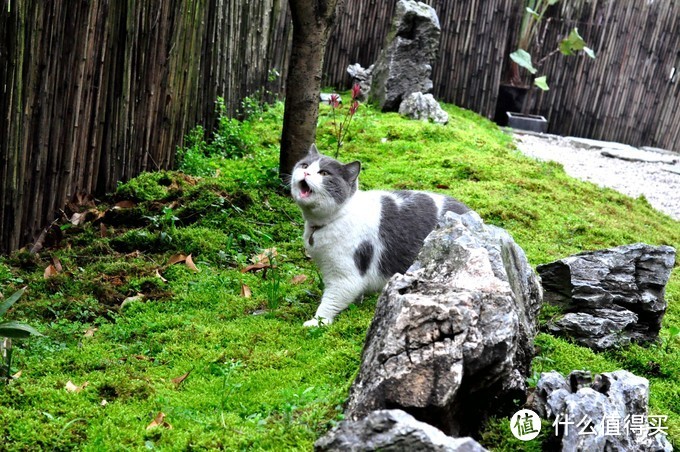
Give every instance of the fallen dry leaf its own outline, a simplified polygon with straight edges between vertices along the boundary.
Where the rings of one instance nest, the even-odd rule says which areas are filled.
[[[15,380],[21,377],[23,371],[21,370],[18,371],[18,372],[11,376],[12,377],[10,378]]]
[[[95,207],[95,200],[93,196],[89,194],[82,192],[77,192],[72,196],[71,200],[76,206]]]
[[[53,264],[51,264],[45,269],[44,274],[44,279],[48,279],[58,274],[59,273],[56,268]]]
[[[84,382],[83,384],[79,386],[75,385],[72,381],[69,380],[66,384],[65,387],[66,391],[71,392],[79,393],[80,392],[86,387],[90,384],[88,381]]]
[[[269,248],[271,249],[266,249],[261,253],[250,259],[254,263],[258,263],[260,262],[268,264],[270,263],[271,258],[277,257],[278,255],[276,248]]]
[[[177,387],[179,387],[183,381],[185,381],[191,372],[191,370],[184,374],[171,380],[176,386]]]
[[[57,271],[58,272],[60,273],[64,270],[60,261],[57,257],[53,257],[52,260],[54,266]]]
[[[113,206],[113,209],[125,209],[132,208],[136,207],[136,203],[132,201],[128,200],[124,200],[117,203]]]
[[[264,263],[260,262],[259,263],[253,264],[247,266],[243,269],[240,271],[243,273],[260,270],[265,268],[269,268],[272,266],[268,263]]]
[[[145,361],[155,362],[155,358],[142,355],[134,355],[133,357],[138,360]]]
[[[80,225],[84,220],[87,212],[86,212],[81,213],[77,212],[72,215],[70,219],[70,223],[76,226]]]
[[[94,336],[94,333],[99,329],[96,327],[92,327],[88,329],[87,329],[83,336],[83,337],[87,337],[90,338]]]
[[[251,298],[252,296],[252,292],[250,288],[246,284],[242,284],[241,289],[241,296],[245,298]]]
[[[183,254],[177,254],[173,255],[168,259],[167,266],[171,266],[178,263],[185,262],[187,258],[187,256]]]
[[[137,295],[129,297],[123,300],[120,307],[121,309],[128,304],[135,302],[142,301],[143,301],[145,297],[143,293],[138,293]]]
[[[100,223],[100,236],[101,238],[105,238],[107,235],[107,228],[105,224],[104,223]]]
[[[165,419],[166,415],[164,413],[160,412],[156,415],[156,416],[154,420],[146,427],[147,431],[157,427],[162,426],[169,429],[172,429],[172,426],[166,422],[165,423]]]
[[[300,284],[304,282],[308,279],[307,275],[303,274],[299,274],[295,276],[294,276],[291,281],[294,285]]]
[[[168,282],[168,280],[163,277],[158,269],[156,269],[156,273],[155,271],[156,276],[164,282]]]
[[[276,266],[271,264],[271,259],[278,255],[276,248],[269,248],[271,249],[266,249],[262,252],[250,258],[253,263],[245,267],[241,272],[244,273],[269,268]]]
[[[192,259],[192,255],[190,253],[186,258],[185,263],[187,267],[191,270],[196,272],[200,272],[201,271],[197,268]]]

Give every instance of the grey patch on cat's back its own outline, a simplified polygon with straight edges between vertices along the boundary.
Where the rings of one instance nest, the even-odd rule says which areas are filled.
[[[355,264],[361,276],[365,275],[369,268],[373,257],[374,252],[374,248],[372,244],[368,241],[363,241],[356,249],[353,256]]]
[[[471,210],[470,208],[461,202],[453,198],[447,196],[444,201],[444,202],[441,214],[442,216],[446,212],[450,211],[459,214],[463,214]]]
[[[425,193],[402,191],[393,193],[401,200],[400,206],[391,196],[381,196],[381,215],[379,229],[379,236],[384,248],[379,259],[379,266],[382,273],[386,276],[390,276],[396,273],[404,273],[412,263],[423,244],[424,239],[434,228],[438,221],[437,207],[433,199]]]

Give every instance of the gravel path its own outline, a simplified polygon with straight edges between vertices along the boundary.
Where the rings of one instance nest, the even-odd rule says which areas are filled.
[[[638,149],[616,143],[601,142],[549,135],[539,135],[514,133],[516,146],[525,154],[540,160],[551,160],[561,163],[570,176],[616,190],[632,197],[643,195],[653,207],[667,214],[675,219],[680,221],[680,154],[668,152]],[[615,154],[620,158],[609,157],[602,154]],[[623,159],[647,160],[651,161],[631,161]]]

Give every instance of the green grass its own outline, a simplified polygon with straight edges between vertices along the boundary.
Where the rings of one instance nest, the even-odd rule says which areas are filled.
[[[7,316],[36,326],[45,336],[16,343],[13,372],[21,370],[21,376],[0,389],[0,450],[128,450],[245,449],[310,450],[315,440],[342,418],[342,405],[358,369],[364,338],[373,314],[375,295],[343,312],[331,327],[308,330],[301,325],[314,314],[322,289],[319,273],[302,252],[302,217],[279,183],[276,172],[282,108],[280,104],[242,124],[224,120],[216,141],[197,128],[180,154],[185,172],[146,173],[120,187],[97,207],[103,218],[64,228],[61,242],[33,257],[22,251],[0,260],[0,292],[6,296],[26,284],[29,290]],[[453,195],[477,210],[487,222],[508,229],[536,266],[580,251],[637,242],[677,246],[680,241],[680,223],[652,209],[647,202],[569,178],[558,164],[536,162],[521,155],[497,126],[465,110],[445,105],[452,119],[446,127],[406,120],[395,114],[382,114],[361,106],[339,158],[362,160],[361,187],[433,190]],[[680,326],[680,269],[676,267],[666,291],[669,305],[658,346],[635,347],[599,354],[541,332],[537,340],[539,352],[534,371],[586,369],[597,372],[626,368],[651,380],[650,412],[669,415],[669,434],[676,447],[680,444],[680,340],[671,337],[671,326]],[[494,450],[517,450],[505,419],[494,419],[485,430],[482,442]],[[258,253],[276,247],[275,270],[242,273]],[[317,140],[322,151],[333,141],[328,107],[322,107]],[[176,253],[191,254],[199,273],[182,264],[166,265]],[[60,260],[64,272],[46,280],[42,273],[54,256]],[[146,429],[159,413],[165,413],[165,426]],[[122,199],[136,202],[131,209],[110,208]],[[85,386],[78,392],[67,392],[66,382]],[[146,295],[143,301],[123,301],[140,293]],[[244,285],[252,291],[252,297],[241,296]],[[303,283],[292,282],[297,275],[307,276]],[[190,373],[180,384],[172,380]]]

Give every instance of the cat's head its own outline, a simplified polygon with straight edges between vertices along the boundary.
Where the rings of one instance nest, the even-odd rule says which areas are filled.
[[[312,144],[306,157],[300,160],[294,167],[291,179],[291,194],[296,203],[305,211],[320,216],[331,214],[346,202],[356,191],[358,187],[358,177],[361,166],[360,162],[356,161],[346,164],[342,164],[336,160],[319,153],[316,146]]]

